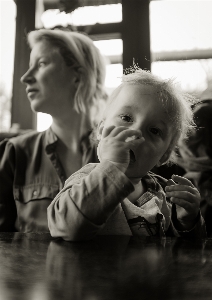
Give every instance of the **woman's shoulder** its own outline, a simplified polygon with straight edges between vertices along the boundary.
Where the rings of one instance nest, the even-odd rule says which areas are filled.
[[[26,133],[18,135],[18,136],[6,139],[0,142],[0,153],[2,153],[1,155],[6,152],[12,152],[10,151],[20,152],[25,152],[27,148],[29,152],[34,151],[33,149],[37,149],[39,145],[40,145],[44,146],[43,139],[44,141],[45,132],[38,132],[34,130],[33,130]]]
[[[6,140],[8,144],[10,144],[14,146],[15,147],[21,147],[25,148],[26,146],[28,147],[31,145],[29,144],[34,144],[37,140],[42,138],[45,134],[45,132],[38,132],[35,130],[33,130],[26,133],[23,133],[15,137],[10,138]]]

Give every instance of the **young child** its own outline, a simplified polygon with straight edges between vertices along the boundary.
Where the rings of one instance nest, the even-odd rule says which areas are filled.
[[[186,137],[188,130],[193,127],[191,104],[191,97],[185,95],[177,89],[171,80],[165,81],[147,72],[137,68],[134,72],[123,76],[122,83],[112,94],[97,130],[99,164],[88,164],[70,177],[66,182],[64,187],[48,207],[48,223],[51,235],[72,241],[89,240],[98,234],[107,235],[166,236],[181,236],[206,237],[205,225],[199,211],[200,195],[198,191],[188,179],[178,176],[174,176],[168,181],[161,177],[149,172],[154,166],[164,164],[171,160],[173,150],[180,136]]]

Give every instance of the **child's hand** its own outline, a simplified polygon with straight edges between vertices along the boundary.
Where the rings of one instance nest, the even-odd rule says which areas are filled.
[[[103,129],[102,136],[97,149],[97,154],[100,162],[104,160],[108,160],[115,164],[124,174],[127,169],[130,162],[130,150],[137,147],[139,145],[145,140],[142,136],[141,131],[137,130],[133,130],[123,126],[115,127],[116,126],[111,126]],[[127,143],[126,140],[130,140]]]
[[[201,199],[199,191],[194,186],[191,182],[191,181],[186,178],[180,176],[174,175],[172,177],[173,180],[168,180],[166,188],[165,187],[167,197],[170,197],[171,202],[176,204],[176,206],[177,218],[182,228],[180,229],[188,229],[186,230],[192,229],[192,228],[195,224],[195,220],[199,212],[200,208],[200,203]]]

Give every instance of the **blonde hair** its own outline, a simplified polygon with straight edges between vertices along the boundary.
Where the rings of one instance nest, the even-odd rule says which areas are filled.
[[[44,40],[48,40],[54,47],[59,49],[60,53],[68,66],[73,66],[79,75],[79,84],[75,95],[74,104],[74,109],[79,113],[81,112],[91,114],[93,107],[99,107],[99,101],[107,98],[104,87],[105,77],[105,64],[104,59],[89,37],[82,33],[69,31],[65,31],[57,29],[53,30],[47,29],[42,29],[38,30],[32,31],[28,34],[28,42],[31,49],[37,42]]]
[[[108,103],[103,115],[106,116],[111,103],[115,100],[122,88],[127,85],[147,85],[153,88],[158,97],[157,97],[163,106],[169,118],[172,123],[173,131],[173,137],[170,144],[168,151],[169,152],[168,159],[165,163],[170,162],[175,162],[175,151],[173,151],[177,144],[180,139],[186,139],[191,131],[195,128],[195,124],[193,120],[193,114],[191,106],[198,101],[193,96],[183,92],[179,86],[175,83],[173,79],[169,79],[165,80],[157,76],[153,75],[150,71],[146,71],[139,68],[135,66],[137,68],[131,69],[133,68],[127,69],[126,73],[122,77],[122,82],[113,92],[110,96]]]

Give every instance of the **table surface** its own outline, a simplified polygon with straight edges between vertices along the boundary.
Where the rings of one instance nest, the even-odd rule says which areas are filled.
[[[133,300],[156,299],[163,300],[172,299],[181,300],[212,299],[212,239],[200,240],[177,238],[168,238],[164,239],[154,238],[139,238],[123,236],[100,236],[91,241],[78,243],[65,242],[60,239],[52,239],[48,233],[33,233],[29,234],[19,233],[0,233],[0,300],[57,300],[67,299],[82,300]]]

